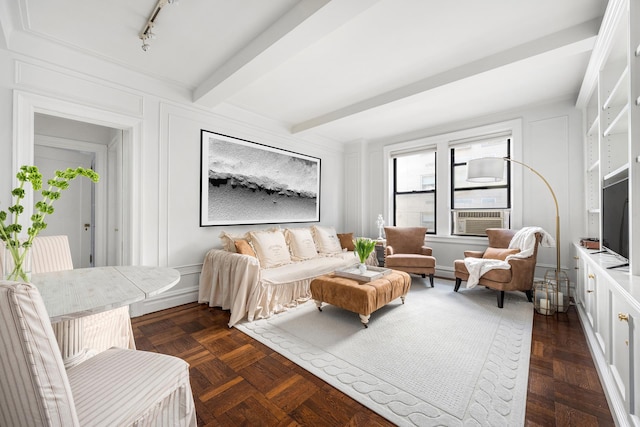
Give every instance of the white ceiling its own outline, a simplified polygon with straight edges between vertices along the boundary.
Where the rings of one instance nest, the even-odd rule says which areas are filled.
[[[157,0],[0,0],[1,39],[8,49],[38,57],[38,51],[24,52],[35,40],[57,43],[152,76],[190,92],[194,103],[212,110],[227,103],[274,120],[299,136],[312,133],[338,141],[373,140],[401,135],[440,125],[529,105],[577,96],[606,5],[606,0],[455,0],[181,0],[178,5],[165,5],[157,18],[150,49],[143,53],[138,36]]]

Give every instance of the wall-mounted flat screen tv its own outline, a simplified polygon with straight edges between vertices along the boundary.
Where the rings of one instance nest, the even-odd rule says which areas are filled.
[[[602,246],[611,252],[627,260],[629,256],[629,198],[628,169],[624,170],[611,176],[604,177],[602,191]]]

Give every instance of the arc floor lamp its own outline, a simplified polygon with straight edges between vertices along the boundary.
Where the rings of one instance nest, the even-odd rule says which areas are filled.
[[[559,288],[560,284],[561,261],[560,260],[560,227],[559,208],[556,195],[548,181],[536,170],[522,162],[506,157],[486,157],[467,161],[467,181],[476,182],[497,182],[504,179],[505,162],[510,162],[518,164],[528,169],[540,178],[548,188],[552,196],[555,206],[556,213],[555,230],[556,261],[555,278],[556,287]]]

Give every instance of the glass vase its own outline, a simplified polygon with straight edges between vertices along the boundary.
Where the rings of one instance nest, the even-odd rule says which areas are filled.
[[[367,268],[366,264],[361,262],[362,263],[359,263],[358,267],[360,274],[365,274],[367,270]]]
[[[5,246],[3,249],[2,270],[2,279],[4,280],[29,283],[31,278],[32,264],[30,248],[21,246],[12,250]]]

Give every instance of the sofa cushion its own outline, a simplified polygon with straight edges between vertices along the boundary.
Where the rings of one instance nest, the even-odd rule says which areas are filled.
[[[235,244],[235,240],[243,240],[248,241],[249,237],[249,233],[239,234],[236,235],[222,231],[219,236],[224,250],[230,252],[237,252]]]
[[[319,253],[332,254],[338,253],[342,252],[342,248],[336,232],[333,227],[329,227],[313,226],[313,235],[316,246]]]
[[[516,254],[520,252],[520,250],[516,248],[514,249],[510,249],[498,248],[488,247],[483,254],[483,258],[488,259],[494,259],[505,260],[507,256]]]
[[[252,245],[262,268],[270,268],[291,263],[291,257],[282,231],[253,231],[249,233]]]
[[[240,239],[234,241],[235,248],[237,253],[250,256],[257,257],[257,256],[253,248],[250,243],[246,240]]]
[[[313,237],[310,228],[294,228],[285,230],[285,238],[290,250],[291,254],[293,260],[304,260],[314,258],[318,255]]]
[[[347,250],[348,251],[355,251],[355,249],[353,233],[338,233],[337,235],[340,242],[340,244],[342,248]]]

